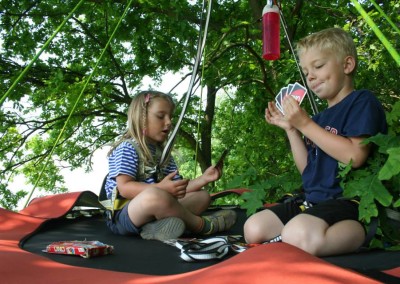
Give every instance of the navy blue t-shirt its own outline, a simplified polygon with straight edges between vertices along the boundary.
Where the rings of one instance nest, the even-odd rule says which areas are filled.
[[[387,133],[387,125],[384,111],[381,104],[371,92],[367,90],[358,90],[353,92],[337,104],[323,111],[312,118],[315,122],[326,130],[334,134],[346,137],[373,136],[379,133]],[[305,137],[306,146],[308,151],[307,164],[302,174],[303,185],[306,197],[306,200],[317,203],[329,199],[340,197],[343,191],[339,184],[340,180],[338,177],[338,161],[325,153],[310,140]]]

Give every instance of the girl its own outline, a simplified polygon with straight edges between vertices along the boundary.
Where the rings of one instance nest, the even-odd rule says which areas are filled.
[[[168,157],[163,165],[158,165],[164,144],[171,129],[171,121],[175,105],[171,97],[161,92],[145,91],[138,94],[134,97],[128,111],[128,130],[121,139],[112,148],[109,153],[109,171],[106,181],[105,188],[109,199],[113,199],[113,193],[127,200],[122,209],[115,212],[112,217],[108,219],[107,224],[113,233],[124,235],[140,235],[145,239],[164,240],[178,238],[187,229],[192,232],[206,235],[227,230],[232,227],[236,220],[236,213],[231,210],[221,210],[209,216],[200,216],[208,207],[210,203],[210,194],[201,187],[220,178],[222,171],[222,166],[215,167],[211,166],[199,177],[192,180],[184,179],[179,175],[177,167],[172,157]]]

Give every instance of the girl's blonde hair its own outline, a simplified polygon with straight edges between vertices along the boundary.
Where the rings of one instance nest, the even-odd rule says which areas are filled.
[[[298,55],[306,51],[311,48],[316,48],[323,52],[327,52],[335,54],[339,60],[344,60],[348,55],[354,58],[356,63],[353,72],[350,74],[355,75],[358,63],[357,54],[356,48],[352,37],[347,32],[340,28],[329,28],[309,35],[302,39],[297,42],[296,49]]]
[[[124,135],[117,141],[111,149],[108,155],[110,155],[115,148],[121,143],[126,140],[132,139],[135,140],[140,148],[142,156],[145,164],[149,164],[151,162],[158,162],[153,160],[150,150],[146,142],[145,136],[147,125],[147,118],[148,110],[151,104],[157,99],[162,99],[166,101],[170,104],[172,114],[175,108],[175,104],[171,96],[167,94],[161,92],[155,91],[141,91],[133,97],[128,110],[127,116],[127,120],[128,128]]]

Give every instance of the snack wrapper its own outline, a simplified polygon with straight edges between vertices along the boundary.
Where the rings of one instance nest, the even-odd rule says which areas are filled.
[[[77,255],[84,258],[88,258],[96,256],[100,256],[114,253],[113,252],[114,247],[97,241],[60,241],[58,242],[54,242],[48,245],[44,251],[45,252],[55,254]]]

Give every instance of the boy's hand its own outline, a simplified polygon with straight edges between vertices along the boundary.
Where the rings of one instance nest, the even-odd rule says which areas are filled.
[[[291,96],[286,96],[283,101],[283,107],[285,115],[284,116],[285,120],[293,127],[299,130],[311,120],[307,113],[302,109],[297,101]]]
[[[265,118],[268,124],[275,125],[287,131],[292,129],[292,125],[287,121],[285,117],[278,109],[275,104],[275,102],[270,102],[269,101],[268,106],[265,110]]]

